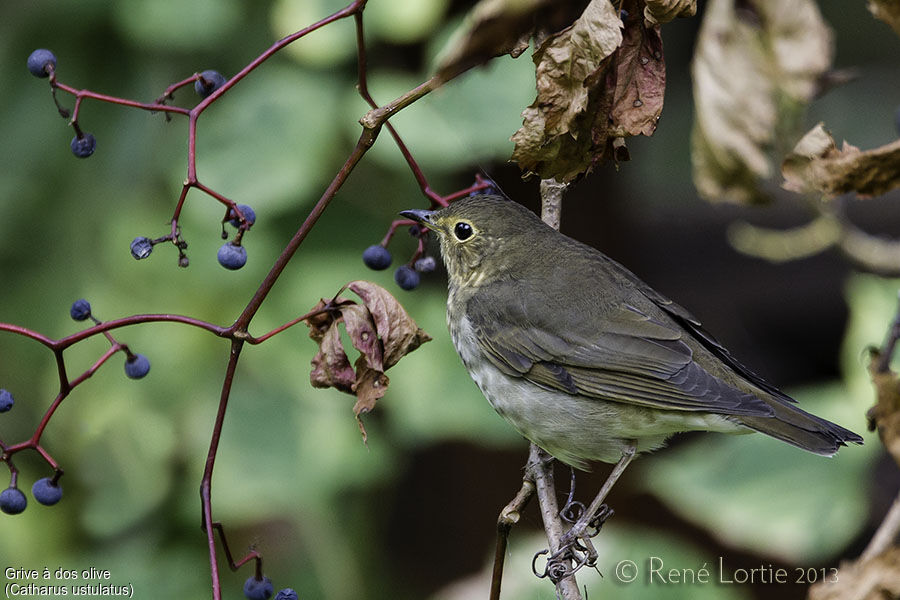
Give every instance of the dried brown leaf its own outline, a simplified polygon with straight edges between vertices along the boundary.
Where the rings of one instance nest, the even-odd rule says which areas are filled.
[[[659,25],[648,27],[638,13],[642,1],[631,0],[623,3],[631,16],[626,21],[622,43],[615,56],[616,68],[616,88],[611,114],[612,123],[606,137],[621,137],[639,135],[649,136],[653,134],[663,107],[666,78],[661,35]]]
[[[595,124],[601,129],[606,128],[613,90],[607,84],[607,75],[610,70],[610,57],[622,41],[622,23],[615,9],[608,0],[592,0],[579,18],[569,27],[545,39],[535,53],[537,98],[523,113],[524,125],[510,138],[516,143],[512,158],[524,171],[538,173],[543,178],[554,178],[562,182],[570,181],[590,168],[596,152],[602,153],[606,146],[606,135],[594,136]]]
[[[366,307],[356,304],[343,307],[341,311],[345,328],[353,346],[357,349],[366,360],[369,368],[379,371],[384,371],[381,342],[379,341],[372,315]]]
[[[854,561],[842,561],[838,571],[834,576],[822,579],[809,588],[808,600],[846,600],[850,598],[857,600],[881,600],[900,597],[900,548],[893,546],[881,553],[870,557],[861,557]]]
[[[445,53],[439,64],[437,71],[438,77],[447,80],[464,71],[498,56],[510,54],[517,58],[527,47],[530,38],[537,28],[548,28],[552,32],[567,26],[583,9],[587,0],[481,0],[469,13],[462,27],[462,34],[451,41],[451,50]]]
[[[310,337],[319,344],[319,351],[313,359],[310,379],[313,387],[331,387],[357,396],[354,411],[364,442],[368,436],[359,415],[373,410],[378,399],[385,395],[390,380],[383,372],[395,364],[404,356],[431,339],[412,319],[395,298],[383,288],[367,281],[355,281],[344,286],[357,294],[363,301],[363,305],[341,297],[331,301],[321,300],[310,313],[329,307],[328,311],[309,317],[306,324],[310,327]],[[350,364],[340,339],[339,323],[342,323],[352,344],[360,353],[354,365]]]
[[[418,348],[421,344],[431,340],[430,336],[415,323],[402,306],[387,290],[370,282],[362,281],[355,281],[348,284],[348,288],[360,296],[371,316],[383,347],[383,359],[384,371],[393,366],[403,357]]]
[[[319,388],[333,387],[347,393],[352,393],[352,389],[356,382],[357,377],[341,344],[339,330],[336,325],[337,321],[332,320],[332,326],[326,329],[319,340],[319,351],[311,361],[312,367],[310,374],[310,381],[313,386]]]
[[[869,9],[875,17],[883,21],[893,28],[896,33],[900,36],[900,1],[896,0],[869,0],[868,5]]]
[[[759,181],[771,178],[774,171],[772,151],[786,135],[790,135],[793,124],[817,90],[817,82],[830,66],[832,54],[832,35],[813,0],[785,0],[781,2],[762,0],[711,0],[707,5],[692,65],[696,117],[692,139],[692,155],[695,185],[702,196],[711,200],[754,202],[766,199],[759,189]]]
[[[377,400],[381,398],[386,394],[390,379],[381,371],[369,367],[366,358],[361,355],[356,362],[356,381],[353,388],[353,392],[358,397],[353,409],[364,443],[367,442],[367,433],[360,415],[370,412],[375,407]]]
[[[305,321],[310,330],[309,335],[315,341],[320,342],[325,334],[331,326],[335,316],[329,312],[321,312],[310,317]],[[315,313],[322,310],[327,306],[327,301],[321,298],[320,302],[308,312]]]
[[[870,367],[871,378],[876,390],[876,403],[869,412],[870,421],[874,423],[884,447],[891,455],[899,466],[900,464],[900,381],[895,373],[891,372],[881,373]]]
[[[686,17],[695,16],[697,9],[697,4],[696,0],[647,0],[644,10],[644,17],[650,25],[654,25],[664,24],[678,17]]]
[[[868,151],[863,151],[845,141],[840,151],[833,138],[820,122],[798,142],[793,151],[782,164],[783,188],[800,193],[817,192],[832,195],[854,192],[861,197],[880,195],[900,186],[900,140]]]
[[[645,5],[643,0],[625,0],[621,5],[624,23],[612,3],[599,0],[592,2],[572,27],[548,39],[536,52],[538,95],[534,103],[523,112],[524,124],[511,138],[516,144],[512,158],[523,170],[565,182],[571,181],[607,160],[627,160],[628,154],[623,138],[635,135],[653,135],[664,103],[665,69],[659,25],[648,24],[642,16]]]
[[[593,0],[575,23],[561,32],[546,39],[534,55],[538,96],[535,104],[539,105],[544,116],[546,135],[556,135],[571,133],[577,137],[578,131],[572,127],[574,119],[588,107],[589,90],[585,85],[586,80],[600,68],[602,61],[613,53],[622,41],[621,21],[609,0]]]

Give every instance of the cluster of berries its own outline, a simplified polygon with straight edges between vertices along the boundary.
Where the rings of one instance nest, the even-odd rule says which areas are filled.
[[[402,265],[395,270],[394,277],[396,283],[404,290],[411,290],[417,288],[421,281],[420,274],[433,272],[436,267],[436,261],[433,256],[425,255],[424,239],[429,231],[418,224],[414,224],[409,227],[409,234],[419,240],[419,246],[409,263]],[[400,221],[395,221],[387,234],[380,244],[370,245],[363,253],[363,263],[372,270],[386,270],[392,262],[392,256],[387,246],[391,239],[397,226],[405,223]],[[468,195],[473,196],[481,194],[499,195],[499,189],[494,182],[476,174],[476,181]],[[454,196],[464,195],[467,189],[444,198],[447,200]]]
[[[218,249],[217,256],[218,262],[227,269],[232,270],[240,269],[246,264],[247,256],[246,250],[241,244],[241,236],[255,221],[256,215],[248,205],[238,204],[236,209],[229,207],[223,222],[227,221],[239,229],[235,239],[226,243]],[[188,260],[184,251],[188,244],[177,235],[170,234],[157,239],[140,236],[134,239],[131,244],[131,253],[134,258],[140,260],[148,257],[151,253],[154,245],[166,241],[172,241],[179,250],[179,266],[188,267]],[[27,60],[27,68],[35,77],[44,78],[55,76],[57,59],[52,51],[45,49],[37,49],[30,54]],[[205,99],[221,88],[228,80],[216,70],[205,70],[195,76],[194,90],[201,98]],[[76,131],[76,135],[71,142],[71,150],[76,157],[86,158],[92,155],[96,149],[96,140],[93,134],[83,132],[74,118],[71,124]],[[223,228],[223,240],[228,237]]]
[[[129,378],[136,379],[140,379],[146,376],[150,370],[150,363],[148,358],[141,354],[135,354],[126,348],[126,361],[124,367],[125,373]],[[92,315],[91,305],[86,299],[80,299],[73,302],[70,308],[70,314],[71,318],[77,321],[83,321],[90,319],[97,324],[102,323]]]
[[[427,273],[435,270],[436,262],[432,256],[423,256],[413,261],[412,265],[406,264],[395,269],[394,278],[397,284],[404,290],[413,290],[420,284],[420,273]],[[363,261],[366,266],[374,270],[384,270],[388,268],[393,260],[390,251],[383,245],[377,244],[368,247],[363,253]]]
[[[55,72],[57,63],[57,59],[52,51],[45,49],[37,49],[28,56],[27,63],[27,68],[35,77],[46,78]],[[74,155],[79,158],[86,158],[92,155],[96,148],[96,139],[92,134],[82,132],[80,128],[76,128],[76,136],[71,140],[70,147]]]
[[[224,223],[228,222],[238,230],[238,234],[234,240],[227,242],[220,247],[217,253],[217,260],[225,269],[234,270],[241,269],[247,262],[247,253],[246,248],[240,244],[240,239],[247,230],[255,223],[256,217],[255,211],[249,206],[245,204],[236,204],[235,209],[229,208],[223,221],[222,238],[227,239],[228,235],[224,228]],[[137,260],[146,259],[152,253],[154,245],[164,242],[172,241],[174,237],[170,234],[154,239],[143,236],[136,237],[130,244],[131,255]],[[184,251],[187,247],[187,242],[177,237],[174,242],[180,253],[179,266],[187,266],[188,262]]]
[[[61,499],[62,489],[58,482],[58,475],[51,477],[47,477],[37,480],[32,487],[32,494],[36,501],[47,506],[55,504]],[[21,513],[26,509],[27,501],[25,494],[12,484],[11,486],[0,492],[0,511],[12,515]],[[7,389],[0,389],[0,413],[7,412],[13,407],[14,401],[13,395]]]
[[[63,491],[56,477],[45,477],[36,481],[32,487],[32,495],[38,503],[48,506],[54,505],[61,499]],[[27,499],[25,495],[18,487],[11,486],[0,492],[0,511],[12,515],[18,514],[24,511],[27,505]]]
[[[35,500],[41,504],[49,506],[57,503],[62,498],[62,488],[57,481],[63,472],[57,471],[53,477],[47,477],[37,480],[32,487],[32,494]],[[19,514],[25,510],[27,503],[24,493],[15,486],[11,485],[0,493],[0,511],[10,514]],[[149,373],[151,365],[149,359],[144,355],[131,352],[127,347],[123,347],[126,357],[124,368],[126,376],[132,379],[141,379]],[[72,319],[80,322],[90,319],[99,325],[100,321],[93,316],[90,303],[84,299],[79,299],[72,303],[69,313]],[[14,397],[7,389],[0,389],[0,413],[9,411],[14,406]]]
[[[272,596],[274,589],[273,585],[269,577],[265,576],[261,579],[256,579],[255,576],[250,576],[245,582],[243,587],[245,596],[250,600],[267,600]],[[297,592],[290,588],[284,588],[276,594],[274,600],[298,600],[298,596]]]

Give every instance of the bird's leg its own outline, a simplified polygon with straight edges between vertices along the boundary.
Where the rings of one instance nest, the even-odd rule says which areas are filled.
[[[584,559],[577,561],[592,566],[597,556],[590,539],[598,533],[602,525],[613,513],[612,509],[602,503],[635,455],[635,447],[632,445],[625,448],[622,455],[598,493],[587,509],[583,511],[578,519],[564,535],[560,541],[560,547],[556,555],[566,551],[584,555]],[[589,533],[588,528],[594,530]]]

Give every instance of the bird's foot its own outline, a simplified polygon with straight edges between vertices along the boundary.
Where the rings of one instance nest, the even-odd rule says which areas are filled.
[[[532,566],[535,575],[542,578],[547,577],[555,583],[566,577],[573,575],[584,566],[595,568],[597,562],[598,554],[590,539],[599,534],[604,522],[614,514],[613,510],[605,504],[590,518],[585,518],[583,504],[571,501],[561,510],[562,519],[574,524],[560,539],[558,549],[549,556],[542,572],[538,572],[536,565],[539,557],[549,553],[549,550],[542,550],[534,556]],[[571,519],[567,514],[572,515],[574,511],[580,511],[580,518]]]

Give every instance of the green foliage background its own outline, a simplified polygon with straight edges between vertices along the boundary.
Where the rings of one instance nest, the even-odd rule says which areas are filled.
[[[127,252],[131,238],[164,234],[186,170],[186,120],[86,101],[80,123],[98,139],[96,155],[79,161],[68,150],[72,132],[56,114],[44,83],[28,75],[24,59],[37,46],[55,50],[62,82],[148,102],[173,82],[210,67],[230,76],[275,40],[342,6],[333,0],[57,1],[0,4],[0,318],[58,338],[79,328],[67,315],[70,301],[87,297],[102,320],[144,312],[182,313],[224,325],[234,319],[354,144],[365,105],[356,95],[352,22],[338,23],[301,41],[260,68],[201,117],[198,152],[200,181],[256,209],[258,221],[246,238],[248,267],[228,274],[215,263],[223,209],[204,195],[192,191],[182,221],[192,266],[179,270],[174,251],[164,245],[139,264]],[[362,447],[347,396],[308,386],[308,362],[316,350],[302,326],[243,352],[213,482],[214,516],[226,523],[234,551],[256,544],[277,587],[293,586],[305,598],[485,598],[486,580],[476,572],[492,551],[494,515],[517,488],[526,446],[485,403],[457,360],[444,327],[444,283],[435,275],[413,294],[395,288],[390,271],[372,274],[358,260],[362,249],[378,240],[397,211],[425,203],[386,132],[353,175],[274,289],[251,329],[257,334],[297,316],[353,279],[367,278],[391,289],[435,340],[392,368],[390,392],[367,421],[370,448]],[[0,567],[109,569],[114,584],[132,583],[140,597],[206,597],[210,591],[205,539],[199,529],[199,484],[228,350],[227,342],[187,327],[162,324],[131,327],[116,335],[152,360],[151,374],[140,383],[124,378],[118,356],[68,398],[45,433],[44,444],[65,469],[63,502],[51,509],[32,502],[21,516],[0,515]],[[635,465],[616,507],[650,497],[690,530],[640,525],[640,519],[613,519],[599,539],[603,579],[584,577],[591,589],[631,598],[749,598],[760,592],[751,586],[618,586],[611,575],[618,560],[663,556],[667,568],[696,569],[725,551],[790,566],[822,567],[858,547],[882,508],[872,499],[896,487],[896,475],[878,489],[872,475],[881,453],[876,437],[827,461],[757,436],[731,438],[699,436]],[[446,193],[467,184],[480,167],[534,201],[537,186],[517,183],[515,169],[504,165],[521,110],[533,100],[533,67],[527,55],[502,59],[469,73],[393,119],[435,188]],[[590,179],[579,187],[579,197],[620,206],[619,218],[686,221],[703,212],[738,214],[700,204],[693,195],[687,149],[691,110],[687,64],[697,22],[679,21],[664,28],[670,75],[663,121],[655,137],[630,143],[633,162]],[[890,141],[900,79],[896,68],[897,38],[867,15],[863,3],[828,1],[821,8],[837,32],[838,62],[861,66],[863,78],[814,104],[811,117],[864,148]],[[464,2],[372,0],[366,12],[371,91],[383,103],[420,82],[460,21]],[[879,342],[895,308],[897,282],[847,274],[845,290],[849,314],[844,345],[831,351],[842,371],[790,390],[805,407],[861,432],[871,396],[860,351]],[[16,408],[0,417],[0,438],[9,443],[26,438],[57,391],[51,353],[24,339],[4,334],[0,339],[0,385],[16,394]],[[553,598],[552,587],[531,577],[527,562],[542,546],[536,512],[514,534],[506,597]],[[105,350],[105,340],[95,339],[67,351],[71,373],[86,368]],[[48,472],[28,452],[17,457],[23,490]],[[248,573],[224,570],[225,598],[238,598]],[[406,487],[423,463],[441,483],[435,490]],[[413,240],[399,234],[392,247],[396,265],[412,252]],[[197,101],[189,89],[175,95],[181,106]],[[573,202],[567,212],[598,210],[584,202]],[[695,265],[693,293],[706,282]],[[722,238],[721,221],[703,236]]]

